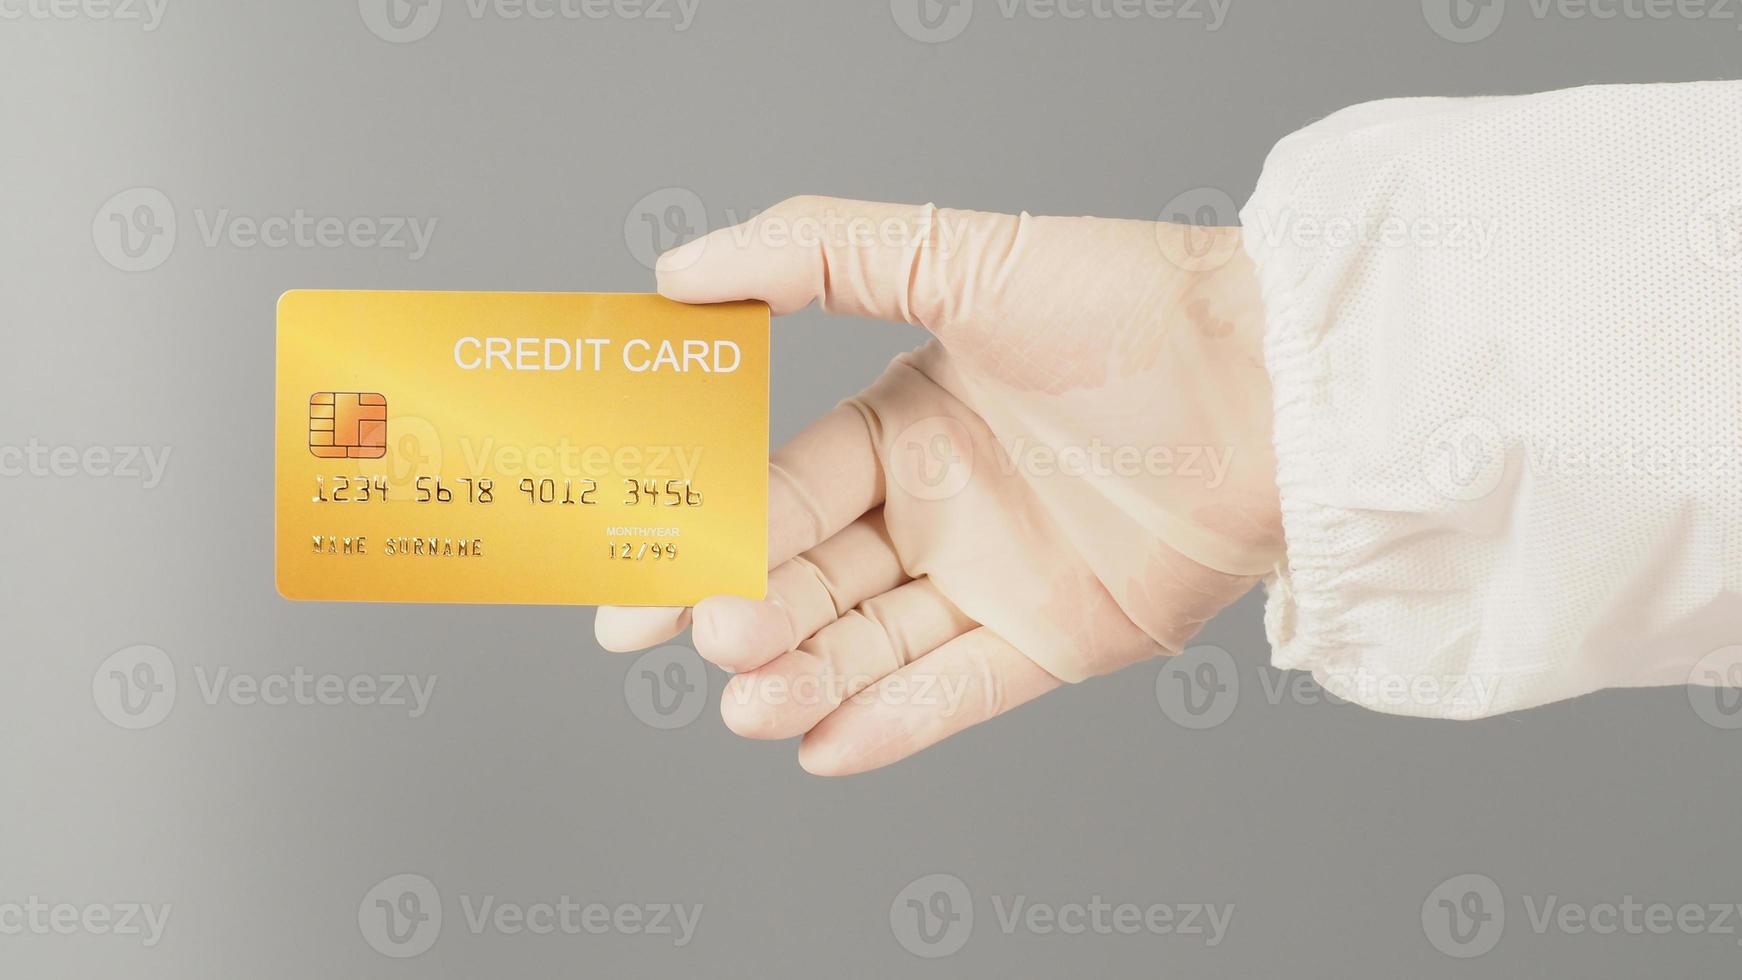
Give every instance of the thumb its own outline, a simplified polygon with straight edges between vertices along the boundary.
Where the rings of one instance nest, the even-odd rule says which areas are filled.
[[[817,197],[796,197],[783,202],[745,223],[713,232],[662,255],[657,266],[658,290],[666,297],[691,304],[761,299],[778,315],[791,314],[819,300],[829,312],[908,323],[941,332],[971,304],[970,289],[979,284],[992,285],[1015,244],[1022,222],[1015,216]]]

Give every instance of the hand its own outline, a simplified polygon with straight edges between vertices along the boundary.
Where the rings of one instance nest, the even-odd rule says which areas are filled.
[[[721,698],[724,721],[742,736],[779,740],[802,735],[800,765],[819,775],[855,773],[891,763],[1070,681],[1083,680],[1184,646],[1199,628],[1280,561],[1282,539],[1270,439],[1270,388],[1261,362],[1262,313],[1252,269],[1239,247],[1239,230],[1085,218],[1035,218],[805,198],[782,203],[744,226],[714,232],[661,257],[659,292],[689,304],[760,298],[783,316],[820,299],[828,312],[914,323],[936,339],[897,360],[872,387],[821,418],[773,457],[770,466],[770,578],[766,601],[714,596],[690,610],[603,608],[595,621],[600,644],[612,651],[662,643],[691,623],[698,653],[735,674]]]

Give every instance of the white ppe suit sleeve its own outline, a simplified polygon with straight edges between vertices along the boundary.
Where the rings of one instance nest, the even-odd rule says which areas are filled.
[[[1266,619],[1275,667],[1309,670],[1331,693],[1376,710],[1425,717],[1478,718],[1614,687],[1742,684],[1742,82],[1591,87],[1519,97],[1396,100],[1351,107],[1287,138],[1274,149],[1241,221],[1266,302],[1266,365],[1275,389],[1275,438],[1288,557],[1270,584]]]

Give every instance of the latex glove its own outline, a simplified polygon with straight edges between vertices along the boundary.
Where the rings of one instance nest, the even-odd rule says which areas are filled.
[[[819,300],[831,312],[917,324],[937,339],[895,360],[879,382],[814,423],[770,461],[770,587],[766,601],[710,597],[693,610],[694,644],[703,657],[736,673],[722,696],[722,716],[733,731],[756,739],[803,736],[799,762],[812,773],[845,774],[885,765],[1054,688],[1182,648],[1201,626],[1279,562],[1282,539],[1270,439],[1271,397],[1261,358],[1262,317],[1254,275],[1234,229],[1199,229],[1140,221],[1012,216],[800,197],[739,227],[714,232],[661,257],[659,292],[690,304],[760,298],[783,316]],[[595,620],[600,645],[628,651],[662,643],[691,623],[688,610],[605,608]]]

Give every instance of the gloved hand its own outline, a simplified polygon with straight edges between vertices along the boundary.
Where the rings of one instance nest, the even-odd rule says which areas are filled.
[[[1054,688],[1182,648],[1201,626],[1275,567],[1283,551],[1271,435],[1270,387],[1261,361],[1262,314],[1253,270],[1239,247],[1239,231],[1122,220],[1012,216],[801,197],[667,253],[657,267],[660,293],[691,304],[760,298],[783,316],[820,299],[828,312],[920,324],[936,339],[895,361],[880,380],[816,422],[772,458],[770,469],[770,580],[767,600],[710,597],[693,609],[694,645],[710,661],[736,673],[721,698],[725,723],[742,736],[777,739],[802,735],[800,764],[815,774],[847,774],[886,765]],[[693,622],[689,610],[603,608],[595,621],[600,645],[618,651],[655,646]]]

